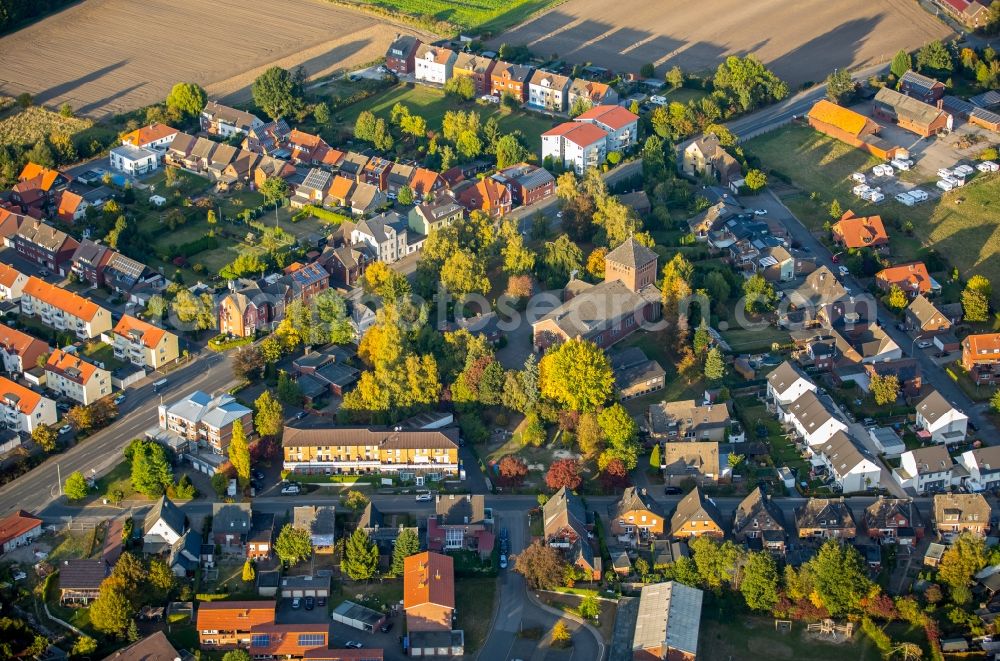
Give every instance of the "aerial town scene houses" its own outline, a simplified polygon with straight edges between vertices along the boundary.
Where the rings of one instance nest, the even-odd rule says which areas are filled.
[[[1000,6],[983,0],[892,6],[878,25],[849,1],[832,13],[778,5],[650,10],[638,0],[610,8],[518,0],[483,7],[433,0],[419,14],[399,0],[371,8],[292,0],[279,9],[256,0],[220,13],[212,2],[149,6],[142,31],[113,4],[51,2],[35,8],[0,0],[0,47],[8,72],[0,94],[0,592],[12,609],[0,626],[12,658],[382,660],[408,657],[518,659],[931,658],[991,655],[1000,588],[996,503],[1000,484],[1000,346],[994,201],[1000,194],[1000,71],[995,46]],[[149,24],[188,26],[184,54]],[[721,15],[731,22],[724,45],[705,29]],[[116,59],[99,33],[115,24]]]

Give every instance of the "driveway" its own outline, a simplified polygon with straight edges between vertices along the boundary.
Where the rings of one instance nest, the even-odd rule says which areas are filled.
[[[543,643],[546,633],[550,631],[559,618],[540,606],[528,592],[523,577],[511,569],[502,570],[499,579],[500,594],[499,607],[494,620],[491,632],[477,658],[483,661],[518,659],[537,661],[550,658],[554,655],[561,659],[580,661],[600,661],[601,656],[597,642],[591,633],[576,622],[566,621],[572,633],[573,647],[566,651],[551,650]],[[527,546],[529,539],[527,515],[525,511],[513,511],[505,510],[500,521],[496,522],[497,527],[506,527],[509,531],[512,555],[516,555]],[[540,628],[544,637],[538,641],[518,636],[519,632]]]

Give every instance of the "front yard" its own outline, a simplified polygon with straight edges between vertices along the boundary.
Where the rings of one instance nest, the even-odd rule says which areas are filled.
[[[464,631],[466,653],[475,653],[481,648],[489,633],[496,604],[497,583],[495,578],[464,578],[455,580],[455,602],[457,606],[457,627]]]

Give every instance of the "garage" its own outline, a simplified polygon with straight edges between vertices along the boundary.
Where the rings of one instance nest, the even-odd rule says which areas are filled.
[[[320,576],[304,575],[302,576],[286,576],[281,579],[281,595],[284,598],[321,597],[328,597],[330,593],[330,576]]]
[[[364,632],[372,633],[386,621],[383,614],[350,601],[344,601],[333,610],[332,617],[333,621],[341,623]]]

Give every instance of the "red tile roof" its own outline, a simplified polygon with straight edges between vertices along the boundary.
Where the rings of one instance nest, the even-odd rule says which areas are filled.
[[[582,122],[567,122],[556,127],[542,134],[542,137],[562,136],[565,139],[581,147],[586,147],[607,138],[607,132],[594,124]]]
[[[208,630],[231,631],[249,631],[252,627],[268,624],[274,622],[276,601],[227,601],[205,602],[199,604],[197,614],[197,629],[201,631]]]
[[[421,197],[434,190],[435,186],[440,187],[441,176],[439,173],[423,168],[417,168],[410,183],[410,187],[416,196]]]
[[[4,377],[0,377],[0,400],[9,398],[18,400],[16,406],[21,413],[27,415],[31,415],[35,410],[42,398],[41,395]]]
[[[129,315],[124,315],[115,327],[113,332],[130,340],[133,333],[141,336],[141,340],[143,345],[151,349],[155,349],[168,331]]]
[[[962,344],[967,344],[972,357],[976,359],[976,354],[993,354],[1000,351],[1000,333],[992,333],[988,334],[977,334],[967,336]]]
[[[454,577],[454,560],[450,556],[429,552],[425,552],[406,558],[404,562],[404,609],[429,603],[450,608],[455,608]]]
[[[30,180],[35,183],[40,190],[47,191],[49,190],[61,173],[56,170],[44,167],[34,163],[29,162],[24,168],[18,178],[19,182],[25,182]]]
[[[25,333],[0,323],[0,348],[10,354],[16,354],[24,360],[28,369],[35,367],[35,362],[39,356],[47,352],[49,347],[45,342]]]
[[[13,287],[17,279],[23,275],[23,274],[11,265],[4,264],[0,264],[0,285],[8,288]]]
[[[838,222],[832,226],[832,232],[840,238],[847,248],[865,248],[886,244],[889,239],[882,220],[880,216],[860,217],[855,216],[852,211],[847,211]]]
[[[0,520],[0,546],[23,535],[28,532],[42,525],[42,520],[33,516],[22,510],[21,509]]]
[[[329,643],[329,624],[325,622],[317,624],[294,623],[284,624],[271,623],[253,626],[251,630],[252,643],[257,635],[268,634],[268,645],[250,645],[251,656],[255,657],[259,655],[279,658],[286,657],[298,658],[303,656],[305,652],[315,649],[325,650]],[[323,635],[321,644],[299,645],[299,638],[301,634]]]
[[[179,131],[167,125],[159,123],[153,123],[146,127],[142,127],[124,135],[121,142],[140,147],[165,138],[176,135]]]
[[[83,202],[83,198],[79,195],[67,190],[60,193],[57,212],[57,216],[65,222],[72,223],[74,219],[75,214]]]
[[[86,361],[75,354],[56,349],[51,353],[44,369],[59,374],[68,380],[82,384],[87,384],[97,371],[97,366]]]
[[[924,263],[916,262],[888,268],[876,273],[876,280],[883,288],[887,289],[895,285],[908,292],[919,292],[925,294],[931,292],[932,288],[930,275]]]
[[[622,106],[616,105],[600,105],[594,107],[578,116],[575,121],[596,121],[610,127],[614,130],[618,130],[638,121],[639,117]]]
[[[25,285],[23,293],[59,309],[65,313],[83,320],[87,322],[92,321],[101,308],[96,303],[32,276]]]

